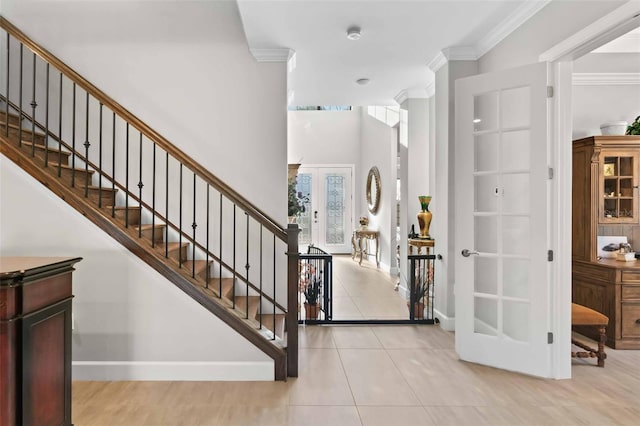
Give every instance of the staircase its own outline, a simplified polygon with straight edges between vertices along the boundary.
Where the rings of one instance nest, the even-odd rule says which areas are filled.
[[[85,79],[27,37],[4,18],[0,17],[0,39],[5,43],[6,83],[0,90],[0,152],[10,159],[173,283],[273,359],[275,380],[285,380],[287,376],[297,376],[297,225],[290,226],[287,230]]]

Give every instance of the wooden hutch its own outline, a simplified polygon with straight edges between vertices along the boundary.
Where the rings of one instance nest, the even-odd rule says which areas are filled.
[[[594,136],[573,141],[572,288],[574,302],[601,312],[609,317],[609,325],[607,329],[607,346],[618,349],[640,349],[640,260],[628,261],[619,261],[614,258],[598,258],[597,236],[626,236],[633,249],[640,252],[639,190],[640,162],[640,136]],[[586,330],[579,330],[583,334],[593,338],[597,337]]]
[[[71,313],[73,265],[82,258],[0,257],[0,426],[71,426]]]

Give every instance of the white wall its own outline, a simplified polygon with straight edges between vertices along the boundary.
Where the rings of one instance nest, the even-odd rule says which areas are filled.
[[[189,155],[281,223],[286,224],[286,63],[257,63],[249,53],[235,2],[102,2],[3,0],[3,16]],[[150,286],[143,298],[139,293],[119,299],[105,301],[114,318],[128,319],[129,302],[148,314],[139,330],[129,321],[113,321],[111,316],[89,316],[94,310],[91,304],[104,298],[104,283],[90,286],[76,298],[76,305],[86,313],[76,321],[83,346],[75,351],[83,361],[153,361],[152,353],[165,354],[173,361],[201,360],[226,363],[233,373],[232,360],[265,360],[262,354],[231,332],[214,327],[209,340],[184,333],[194,347],[184,344],[188,350],[172,350],[152,338],[160,332],[149,324],[162,324],[167,311],[174,309],[170,300],[178,296],[165,296],[156,302],[166,302],[161,309],[148,295],[161,279],[149,271],[141,272],[146,266],[134,258],[116,259],[125,256],[120,247],[108,249],[96,244],[78,245],[73,254],[91,259],[97,247],[117,264],[106,267],[98,261],[83,262],[89,277],[104,276],[132,285]],[[47,246],[28,249],[23,244],[32,236],[24,231],[28,222],[13,213],[1,222],[3,254],[64,253],[72,246],[54,229],[43,228],[35,236]],[[66,218],[72,230],[85,220],[72,211]],[[286,299],[286,280],[278,280],[278,301]],[[2,207],[14,204],[9,199],[10,193],[2,191]],[[244,369],[252,379],[264,378],[261,372]],[[183,308],[201,309],[196,303],[185,300]],[[104,354],[104,342],[114,342],[114,347]],[[134,368],[131,374],[145,374],[148,370]],[[8,179],[4,165],[0,175],[5,183]]]
[[[368,115],[367,111],[363,109],[361,117],[361,135],[362,139],[361,150],[361,172],[356,174],[356,187],[365,188],[370,167],[376,166],[379,170],[381,181],[381,199],[379,209],[376,215],[368,214],[370,220],[368,227],[379,231],[380,253],[381,268],[388,272],[391,264],[391,257],[395,255],[395,247],[393,243],[395,239],[395,223],[391,223],[395,217],[396,199],[396,184],[397,172],[396,168],[397,138],[395,130],[378,120]]]
[[[0,256],[79,256],[83,258],[74,274],[74,323],[72,356],[74,361],[73,380],[124,380],[128,379],[157,380],[273,380],[273,361],[225,324],[48,190],[5,157],[0,155]]]
[[[339,165],[337,164],[355,165],[354,178],[358,182],[357,177],[360,173],[360,167],[361,107],[353,107],[352,111],[288,111],[288,142],[287,155],[289,163],[296,163],[320,165],[324,164]],[[353,194],[355,219],[366,214],[366,204],[364,200],[364,187],[356,183]]]
[[[573,139],[601,134],[600,125],[607,122],[616,121],[622,121],[633,122],[640,113],[640,84],[591,84],[574,84],[572,101],[573,113]],[[599,73],[633,73],[640,74],[640,53],[591,53],[580,58],[574,62],[574,75],[579,76],[584,73],[589,73],[596,79]]]

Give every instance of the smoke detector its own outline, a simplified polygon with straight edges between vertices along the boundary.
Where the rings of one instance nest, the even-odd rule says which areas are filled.
[[[360,85],[365,85],[369,83],[370,81],[370,79],[368,78],[361,78],[356,80],[356,83]]]
[[[359,40],[361,36],[361,31],[360,27],[355,26],[351,27],[347,30],[347,38],[350,40]]]

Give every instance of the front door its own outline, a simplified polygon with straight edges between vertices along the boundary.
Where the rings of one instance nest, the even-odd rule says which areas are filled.
[[[350,253],[353,217],[352,200],[352,167],[308,167],[304,166],[299,168],[296,189],[303,194],[308,196],[310,201],[305,211],[298,219],[298,223],[301,230],[299,242],[301,250],[306,250],[306,246],[313,244],[330,253]]]
[[[544,377],[551,377],[550,334],[550,255],[549,199],[550,193],[547,122],[547,63],[538,63],[529,66],[465,78],[456,81],[455,214],[455,276],[456,350],[463,360]]]

